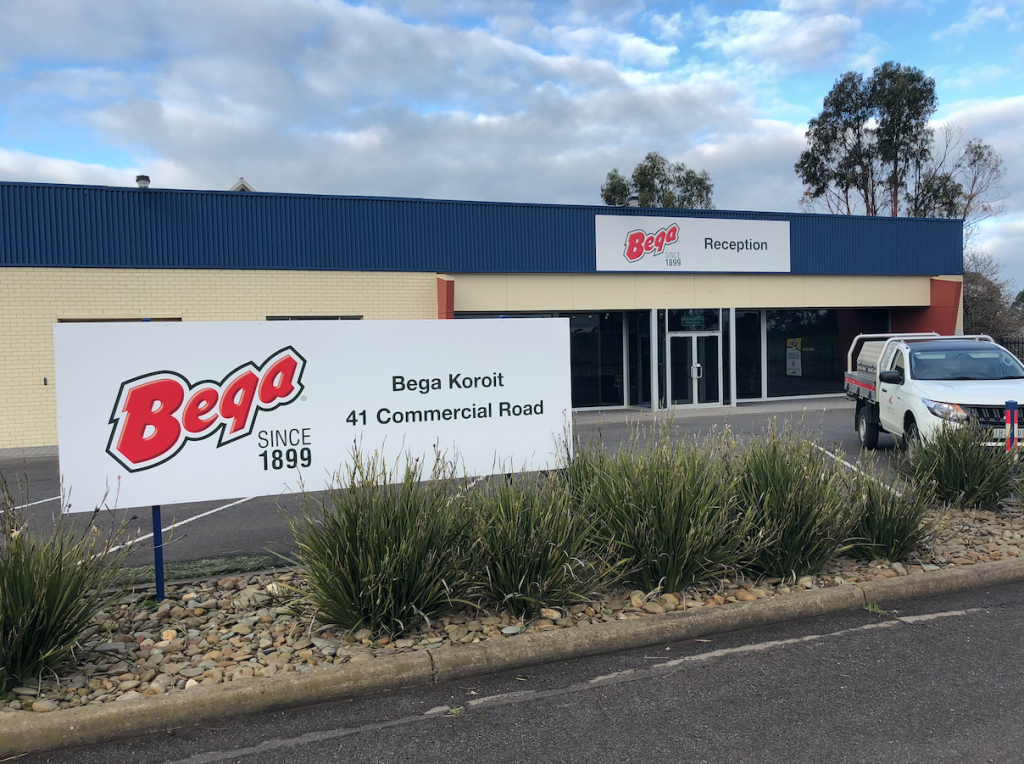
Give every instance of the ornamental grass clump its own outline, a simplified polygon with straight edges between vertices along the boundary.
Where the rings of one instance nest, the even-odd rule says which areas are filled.
[[[614,581],[622,565],[612,560],[607,542],[602,539],[593,517],[575,505],[563,479],[559,477],[516,475],[508,479],[496,478],[474,490],[468,500],[468,510],[474,520],[476,543],[473,556],[474,595],[485,604],[506,608],[517,617],[534,617],[541,608],[587,602],[597,590]]]
[[[126,520],[114,525],[105,533],[98,528],[99,510],[95,511],[84,529],[74,529],[62,513],[52,531],[40,533],[27,529],[23,518],[15,508],[8,485],[0,475],[0,696],[30,679],[38,679],[43,672],[55,670],[71,656],[74,645],[99,629],[93,620],[122,595],[120,590],[111,588],[120,573],[130,548],[115,549],[126,534]]]
[[[858,499],[860,519],[855,535],[857,540],[850,550],[851,555],[862,560],[885,559],[891,561],[905,561],[934,536],[935,523],[926,519],[934,504],[933,486],[929,483],[908,483],[900,487],[888,484],[888,479],[884,474],[863,464],[856,479],[854,493]]]
[[[597,517],[602,518],[616,554],[627,560],[627,581],[645,591],[659,590],[674,592],[719,574],[751,556],[760,542],[735,500],[734,480],[725,457],[733,442],[722,435],[700,444],[693,440],[676,445],[663,436],[638,449],[623,449],[605,461],[590,499],[598,508]]]
[[[741,453],[734,466],[740,473],[737,485],[738,500],[766,541],[752,561],[751,567],[757,572],[782,577],[817,574],[828,561],[847,548],[859,518],[858,510],[850,495],[850,479],[838,459],[828,454],[787,426],[780,431],[773,424],[766,434],[754,438]]]
[[[912,442],[906,456],[898,462],[898,471],[917,485],[934,484],[935,498],[944,504],[965,509],[995,510],[999,503],[1013,494],[1016,454],[1006,452],[1002,445],[988,446],[983,444],[993,441],[991,431],[972,420],[960,426],[945,426],[929,438],[920,438]]]
[[[289,522],[295,545],[295,560],[311,588],[310,601],[319,611],[319,620],[351,630],[366,628],[377,634],[396,636],[451,609],[454,602],[463,600],[467,592],[469,542],[463,494],[450,466],[438,457],[428,475],[421,460],[409,459],[399,474],[378,454],[367,456],[357,452],[343,476],[339,475],[320,501],[304,494],[302,518]]]
[[[567,492],[574,508],[594,516],[600,525],[599,514],[603,513],[604,508],[600,503],[597,493],[599,477],[607,471],[611,458],[600,441],[588,441],[577,444],[572,456],[566,460],[566,466],[559,474],[562,480],[563,489]]]

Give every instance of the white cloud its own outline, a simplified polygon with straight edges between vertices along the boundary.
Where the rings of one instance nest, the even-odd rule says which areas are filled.
[[[1018,290],[1024,289],[1024,214],[997,220],[985,227],[978,239],[978,244],[981,248],[994,256],[1004,267],[1003,274],[1013,280]]]
[[[196,187],[196,181],[191,173],[166,161],[159,160],[147,163],[146,168],[113,168],[98,164],[83,163],[72,160],[42,156],[20,151],[11,151],[0,148],[0,179],[7,181],[21,181],[49,183],[122,186],[134,185],[136,174],[154,173],[161,181],[160,186],[180,188]]]
[[[963,89],[969,89],[980,86],[988,86],[993,82],[1007,77],[1014,78],[1020,78],[1019,72],[1003,66],[992,64],[981,64],[964,67],[958,70],[955,76],[943,77],[937,77],[940,87],[949,87]]]
[[[669,16],[664,16],[660,14],[654,14],[651,19],[651,26],[655,31],[656,36],[664,40],[677,41],[682,39],[685,35],[685,29],[686,23],[683,19],[681,13],[677,12]]]
[[[1011,23],[1011,18],[1006,3],[990,3],[983,0],[972,0],[969,8],[963,19],[942,30],[933,33],[932,39],[937,40],[950,36],[962,36],[978,30],[993,22]]]
[[[861,25],[858,19],[840,14],[806,15],[775,11],[747,10],[728,17],[710,17],[705,21],[706,37],[700,47],[719,50],[726,58],[748,58],[770,69],[808,70],[830,62],[837,62],[849,54],[853,47]]]
[[[722,209],[771,211],[798,211],[802,186],[792,167],[806,145],[804,135],[805,127],[764,120],[752,120],[737,131],[716,136],[686,154],[686,161],[693,166],[707,168],[715,182],[715,205]]]
[[[967,137],[976,137],[990,144],[1003,158],[1007,174],[1004,182],[1006,215],[985,222],[977,243],[1007,265],[1007,273],[1024,288],[1024,145],[1020,140],[1021,126],[1024,122],[1024,95],[990,101],[966,101],[952,104],[948,118],[963,126]]]
[[[659,69],[666,68],[678,52],[678,48],[673,45],[668,46],[658,45],[646,39],[633,35],[618,35],[615,40],[618,46],[620,56],[623,61],[632,65],[641,65],[648,68]]]

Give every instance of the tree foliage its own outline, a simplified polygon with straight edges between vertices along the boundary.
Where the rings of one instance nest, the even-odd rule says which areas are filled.
[[[705,170],[697,171],[680,162],[672,163],[657,152],[651,152],[635,167],[630,178],[625,178],[616,167],[609,172],[601,189],[602,200],[609,206],[624,206],[631,196],[638,196],[640,207],[698,209],[715,209],[712,200],[713,184],[709,175]]]
[[[1002,266],[992,256],[969,247],[965,253],[963,291],[964,333],[969,334],[987,334],[998,340],[1020,336],[1024,330],[1023,291],[1014,298],[1011,282],[1002,275]]]
[[[963,129],[949,122],[936,133],[928,122],[938,107],[934,80],[918,69],[889,61],[875,68],[869,77],[850,71],[840,77],[824,100],[821,113],[810,121],[806,135],[808,146],[794,167],[805,186],[803,206],[846,214],[958,218],[964,221],[968,239],[980,221],[1002,211],[1004,164],[998,152],[976,137],[965,141]]]

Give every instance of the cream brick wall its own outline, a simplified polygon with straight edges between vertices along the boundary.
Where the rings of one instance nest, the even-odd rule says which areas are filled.
[[[263,320],[268,316],[361,315],[366,319],[437,319],[436,277],[435,273],[218,270],[25,268],[5,267],[0,270],[0,448],[57,444],[52,324],[61,319],[179,318],[184,321]]]
[[[607,310],[665,308],[833,308],[927,306],[930,301],[930,276],[861,276],[685,274],[675,275],[647,274],[457,274],[455,280],[455,310],[473,312],[555,310]]]

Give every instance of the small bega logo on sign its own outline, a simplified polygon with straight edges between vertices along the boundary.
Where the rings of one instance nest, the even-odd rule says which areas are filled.
[[[303,391],[301,379],[306,360],[290,346],[275,353],[260,365],[249,362],[233,370],[220,382],[205,380],[193,384],[175,371],[153,372],[122,383],[110,420],[113,427],[106,451],[130,472],[151,468],[173,458],[184,446],[186,441],[204,439],[220,431],[219,447],[251,434],[259,410],[269,411],[294,401]]]
[[[625,241],[624,256],[630,262],[636,262],[647,253],[662,254],[666,246],[676,242],[678,238],[679,228],[677,224],[673,224],[652,234],[642,230],[636,230],[628,233]]]

